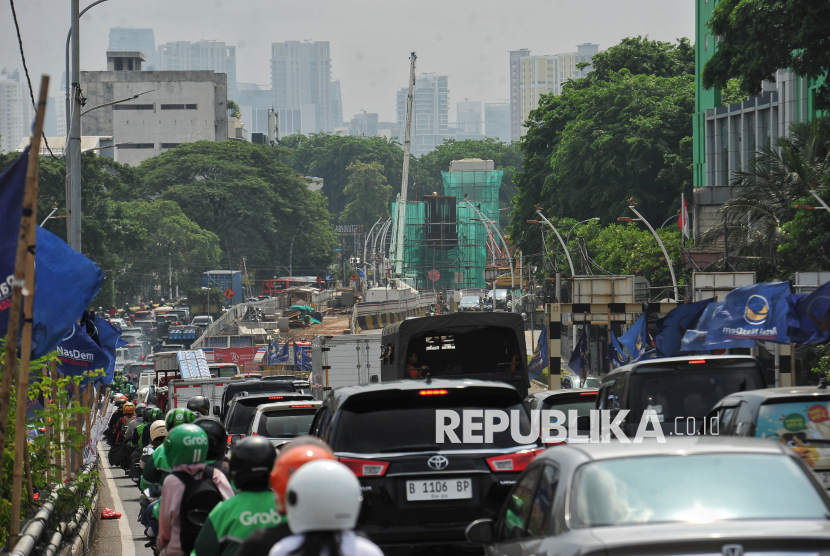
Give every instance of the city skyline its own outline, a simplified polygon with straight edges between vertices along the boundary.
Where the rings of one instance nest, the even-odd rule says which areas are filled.
[[[607,48],[629,35],[649,35],[652,39],[668,41],[694,36],[694,5],[688,2],[597,0],[517,0],[509,5],[494,0],[442,2],[426,0],[402,4],[371,0],[349,3],[320,0],[311,6],[279,1],[271,4],[270,16],[256,17],[263,9],[261,2],[242,0],[231,5],[220,0],[209,3],[182,0],[173,4],[152,0],[112,0],[90,10],[81,21],[81,65],[84,70],[105,70],[102,60],[109,41],[110,27],[153,28],[157,45],[173,41],[218,40],[237,48],[237,82],[269,85],[271,43],[292,40],[330,41],[333,78],[341,82],[344,119],[363,110],[378,113],[380,121],[395,121],[396,90],[407,80],[409,51],[418,52],[418,73],[434,73],[451,77],[450,122],[456,122],[456,103],[466,98],[491,104],[509,98],[508,51],[526,48],[539,55],[573,51],[574,45],[591,42]],[[53,85],[49,95],[63,96],[57,91],[64,64],[64,45],[69,22],[69,5],[59,0],[40,0],[18,4],[17,9],[30,75],[51,74]],[[0,67],[22,69],[12,18],[0,18]]]

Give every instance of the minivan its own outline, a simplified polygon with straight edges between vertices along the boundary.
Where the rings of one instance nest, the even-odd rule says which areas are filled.
[[[717,402],[733,393],[767,388],[761,364],[752,356],[733,355],[711,356],[696,356],[664,358],[632,363],[618,368],[602,377],[597,403],[597,409],[611,410],[611,419],[615,418],[619,410],[630,410],[623,420],[622,431],[631,438],[635,436],[645,410],[654,410],[665,436],[673,434],[676,422],[683,422],[683,429],[697,430]]]

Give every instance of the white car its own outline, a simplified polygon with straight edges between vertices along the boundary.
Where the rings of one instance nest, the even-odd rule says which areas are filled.
[[[259,405],[248,427],[247,436],[255,435],[265,437],[276,447],[288,442],[295,437],[309,434],[312,422],[316,413],[322,402],[314,400],[298,400],[271,403]]]

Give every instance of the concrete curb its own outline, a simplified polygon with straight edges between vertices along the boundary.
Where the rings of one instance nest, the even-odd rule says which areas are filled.
[[[91,546],[98,532],[100,521],[100,494],[96,492],[92,502],[91,509],[87,510],[80,527],[73,536],[71,542],[65,541],[62,545],[60,550],[56,556],[82,556],[91,551]]]

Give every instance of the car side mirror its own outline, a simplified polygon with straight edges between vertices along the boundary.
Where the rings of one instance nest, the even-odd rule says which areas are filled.
[[[220,417],[220,407],[218,406],[214,406],[213,409],[213,415],[218,417],[219,415]]]
[[[493,532],[493,523],[492,519],[479,519],[469,524],[465,531],[465,536],[468,542],[475,544],[489,544],[493,542],[494,535]]]

